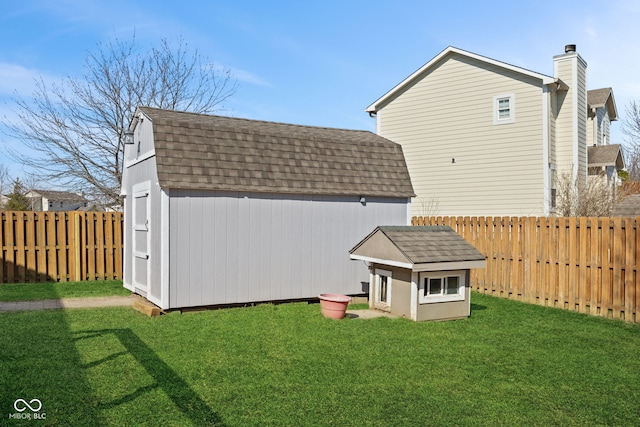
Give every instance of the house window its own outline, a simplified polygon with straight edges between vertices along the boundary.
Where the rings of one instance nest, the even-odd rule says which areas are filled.
[[[420,273],[420,282],[419,299],[421,304],[452,301],[462,301],[465,297],[465,271],[447,271],[443,272],[428,272]]]
[[[494,116],[494,124],[500,124],[513,123],[515,120],[515,94],[507,94],[503,95],[494,96],[493,100]]]

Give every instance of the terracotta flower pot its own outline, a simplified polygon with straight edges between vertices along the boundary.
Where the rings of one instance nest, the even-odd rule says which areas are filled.
[[[344,318],[348,304],[352,299],[348,296],[340,294],[334,294],[328,293],[319,295],[321,312],[324,317],[335,319],[340,319]]]

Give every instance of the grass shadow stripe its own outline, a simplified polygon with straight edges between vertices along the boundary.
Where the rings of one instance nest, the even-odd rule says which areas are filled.
[[[210,409],[204,400],[195,392],[191,388],[187,382],[183,379],[169,366],[129,328],[99,330],[81,331],[77,333],[88,334],[78,338],[81,339],[109,334],[114,334],[126,350],[125,354],[132,356],[146,371],[154,380],[154,384],[139,389],[132,394],[107,404],[106,408],[111,408],[131,400],[150,391],[160,388],[171,400],[180,411],[196,425],[221,426],[225,425],[219,415]],[[118,353],[118,357],[123,355]]]

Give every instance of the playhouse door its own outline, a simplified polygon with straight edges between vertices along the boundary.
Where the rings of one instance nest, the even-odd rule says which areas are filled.
[[[133,247],[133,279],[134,291],[146,297],[149,271],[149,183],[143,183],[134,186],[133,197]]]
[[[391,307],[391,302],[392,272],[390,271],[379,269],[375,269],[374,302],[375,308],[385,311],[390,311]]]

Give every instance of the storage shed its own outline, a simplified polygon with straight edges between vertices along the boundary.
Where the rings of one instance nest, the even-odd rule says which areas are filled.
[[[365,264],[352,262],[344,254],[366,233],[378,224],[408,224],[410,199],[414,194],[400,145],[369,132],[295,125],[172,111],[140,107],[132,120],[125,150],[122,190],[125,214],[125,239],[124,286],[164,309],[226,304],[311,298],[323,293],[361,294],[368,291],[369,275]]]
[[[406,317],[416,321],[456,319],[470,316],[470,294],[469,277],[471,268],[481,268],[485,267],[486,257],[448,226],[379,226],[359,243],[350,252],[350,259],[366,261],[369,265],[371,289],[369,299],[370,307],[389,312],[394,315]]]

